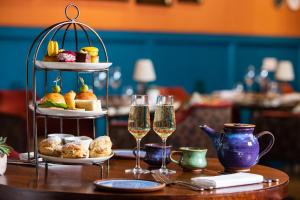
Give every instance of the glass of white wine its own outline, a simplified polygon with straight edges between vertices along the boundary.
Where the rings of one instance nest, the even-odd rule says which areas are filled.
[[[140,144],[141,140],[150,130],[150,113],[149,109],[148,96],[144,95],[133,95],[132,98],[132,102],[129,114],[128,123],[128,131],[133,135],[136,140],[137,144],[137,149],[136,164],[135,168],[125,170],[126,173],[142,174],[151,172],[148,170],[142,169],[140,166]]]
[[[174,99],[173,96],[163,96],[161,95],[157,97],[156,107],[155,110],[153,126],[154,131],[160,136],[163,142],[163,157],[162,164],[161,168],[157,170],[153,170],[154,173],[171,174],[176,173],[176,171],[172,170],[166,168],[166,143],[167,139],[176,129],[175,111],[174,108],[173,103]]]

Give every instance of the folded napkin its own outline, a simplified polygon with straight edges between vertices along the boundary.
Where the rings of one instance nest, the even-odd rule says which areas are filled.
[[[217,176],[201,177],[196,177],[191,179],[193,183],[203,187],[208,187],[219,188],[235,186],[245,185],[249,184],[262,183],[264,178],[260,175],[248,173],[234,173],[236,174],[221,175]]]

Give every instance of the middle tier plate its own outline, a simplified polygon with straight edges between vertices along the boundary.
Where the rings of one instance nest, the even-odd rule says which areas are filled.
[[[49,62],[37,60],[36,62],[36,66],[41,69],[54,70],[76,71],[101,71],[106,70],[113,64],[108,62],[106,63],[92,63],[74,62]]]
[[[64,110],[48,108],[43,108],[37,107],[36,112],[39,114],[47,116],[57,117],[76,118],[95,118],[103,116],[107,114],[107,110],[103,109],[100,111],[92,111],[74,110]],[[34,108],[32,104],[31,105],[30,103],[29,107],[32,111]]]

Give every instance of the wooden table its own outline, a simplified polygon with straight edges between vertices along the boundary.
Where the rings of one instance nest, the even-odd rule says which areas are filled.
[[[51,200],[49,199],[61,200],[65,199],[74,200],[85,199],[83,200],[100,199],[128,199],[132,200],[139,199],[148,199],[157,200],[162,199],[166,200],[173,199],[246,199],[281,199],[287,196],[287,190],[289,179],[288,175],[278,170],[263,166],[258,165],[252,168],[251,172],[263,175],[266,178],[279,178],[281,182],[268,184],[264,183],[239,187],[235,187],[220,189],[209,191],[198,192],[190,190],[177,186],[168,186],[159,191],[150,193],[113,193],[101,191],[97,191],[93,185],[93,181],[99,178],[99,168],[96,166],[85,166],[55,165],[49,166],[48,179],[44,175],[45,170],[41,167],[39,171],[40,175],[38,181],[35,175],[35,168],[15,165],[9,165],[5,175],[0,177],[0,199],[17,200],[21,199],[40,200]],[[134,167],[134,160],[118,159],[114,158],[110,162],[109,178],[120,178],[124,177],[131,178],[139,178],[153,180],[151,175],[143,175],[139,177],[133,177],[133,175],[124,174],[124,169]],[[177,174],[171,177],[183,180],[188,180],[192,177],[202,175],[198,173],[185,172],[183,173],[181,169],[171,163],[169,167],[177,170]],[[207,168],[210,170],[202,173],[214,175],[219,171],[223,169],[216,159],[208,159],[209,163]]]

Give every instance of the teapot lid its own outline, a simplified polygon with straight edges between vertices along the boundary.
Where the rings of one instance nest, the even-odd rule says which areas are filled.
[[[249,124],[235,123],[227,123],[223,125],[225,126],[223,127],[228,128],[253,128],[256,126],[253,124]]]

